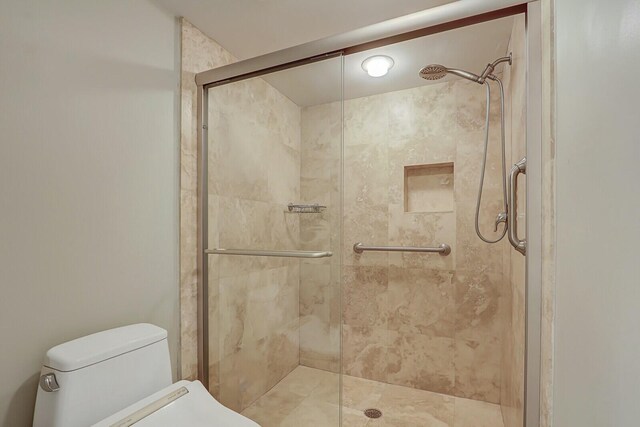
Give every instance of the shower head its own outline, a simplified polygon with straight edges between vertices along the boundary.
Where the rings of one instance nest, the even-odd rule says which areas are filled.
[[[445,77],[447,73],[447,69],[443,66],[438,64],[431,64],[422,68],[419,72],[419,76],[427,80],[437,80]]]
[[[437,80],[443,78],[448,74],[453,74],[481,84],[485,81],[481,77],[477,75],[463,70],[448,68],[442,65],[436,64],[431,64],[422,68],[419,73],[420,77],[429,80]]]
[[[437,80],[443,78],[448,74],[453,74],[480,84],[483,84],[487,78],[494,80],[497,78],[492,74],[498,64],[506,62],[510,65],[512,64],[512,56],[510,52],[509,55],[504,57],[499,58],[492,63],[488,64],[483,72],[480,76],[470,72],[458,69],[450,68],[437,64],[431,64],[424,67],[419,71],[419,76],[427,80]]]

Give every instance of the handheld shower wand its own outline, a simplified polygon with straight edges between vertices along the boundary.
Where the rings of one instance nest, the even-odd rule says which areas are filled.
[[[509,56],[502,57],[487,65],[484,71],[479,75],[461,69],[449,68],[439,64],[431,64],[424,67],[419,71],[419,75],[423,78],[429,80],[437,80],[443,78],[448,74],[452,74],[483,85],[488,77],[492,79],[497,78],[492,74],[496,66],[504,62],[508,62],[510,66],[512,62],[512,57],[510,53]]]
[[[502,57],[487,65],[484,71],[479,75],[463,70],[446,67],[442,65],[436,64],[427,65],[420,70],[419,75],[423,78],[429,80],[437,80],[443,78],[448,74],[452,74],[480,84],[486,84],[486,109],[485,132],[484,151],[476,206],[475,219],[475,229],[478,237],[486,243],[496,243],[503,239],[508,229],[511,225],[507,222],[508,215],[506,173],[506,152],[505,131],[504,108],[504,90],[502,82],[498,77],[493,74],[495,67],[501,63],[508,62],[510,66],[512,62],[511,52],[508,56]],[[480,230],[479,223],[480,209],[486,168],[489,139],[490,105],[491,93],[491,89],[487,79],[498,82],[500,93],[501,125],[502,171],[503,211],[497,214],[495,222],[495,227],[494,231],[497,232],[500,223],[504,223],[504,227],[500,235],[497,239],[492,240],[485,237]]]

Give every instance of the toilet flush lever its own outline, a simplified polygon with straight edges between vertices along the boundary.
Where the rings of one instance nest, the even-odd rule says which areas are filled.
[[[54,373],[50,373],[41,376],[39,382],[40,386],[44,391],[49,392],[57,392],[60,388]]]

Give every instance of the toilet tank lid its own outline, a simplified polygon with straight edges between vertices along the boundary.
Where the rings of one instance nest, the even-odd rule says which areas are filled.
[[[152,324],[140,323],[99,332],[70,341],[56,346],[47,351],[44,362],[44,366],[60,371],[66,372],[76,370],[94,364],[166,339],[167,331]]]

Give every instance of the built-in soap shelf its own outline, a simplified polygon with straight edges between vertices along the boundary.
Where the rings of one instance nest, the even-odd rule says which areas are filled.
[[[443,163],[427,164],[404,166],[404,202],[405,212],[429,213],[446,212],[454,212],[454,162]]]

